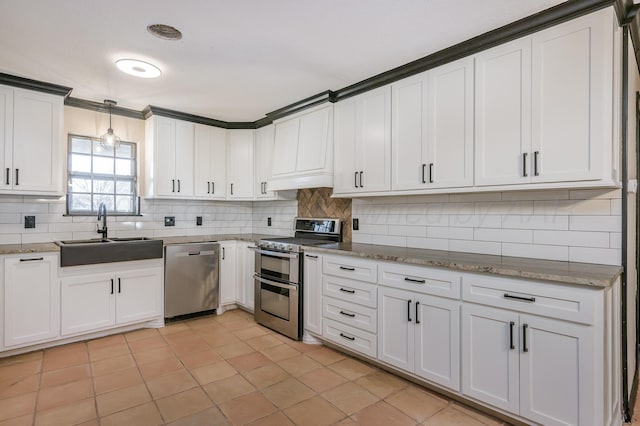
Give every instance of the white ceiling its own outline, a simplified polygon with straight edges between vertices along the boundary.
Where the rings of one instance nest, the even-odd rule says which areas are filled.
[[[266,113],[326,90],[336,90],[563,2],[558,0],[132,0],[2,0],[0,4],[0,71],[73,88],[72,96],[100,102],[107,98],[116,100],[120,106],[137,109],[152,105],[228,121],[255,121]],[[158,65],[164,73],[159,79],[147,80],[123,74],[113,64],[119,58],[141,59]],[[146,26],[155,23],[174,25],[184,33],[181,41],[160,40],[147,33]]]

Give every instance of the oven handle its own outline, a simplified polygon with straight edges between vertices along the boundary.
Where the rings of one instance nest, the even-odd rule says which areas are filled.
[[[278,282],[265,279],[256,274],[254,274],[254,279],[262,283],[263,283],[275,286],[275,287],[284,288],[291,290],[297,291],[299,286],[291,284],[286,284]]]
[[[254,251],[257,253],[271,256],[275,257],[288,258],[297,259],[299,258],[299,254],[295,253],[289,253],[270,251],[261,249],[257,247],[251,247],[253,246],[247,248]]]

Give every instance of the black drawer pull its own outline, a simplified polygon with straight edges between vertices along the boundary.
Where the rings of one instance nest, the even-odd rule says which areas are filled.
[[[513,337],[513,333],[515,324],[512,320],[510,323],[510,350],[511,350],[515,349]]]
[[[408,282],[418,283],[423,284],[427,282],[423,279],[422,280],[409,278],[410,277],[405,277],[404,280]]]
[[[351,267],[340,266],[339,269],[349,271],[355,271],[355,268]]]
[[[113,278],[109,281],[111,281],[111,289],[110,294],[114,294],[114,280]]]
[[[207,192],[209,195],[210,191],[210,187],[211,183],[209,182],[207,182],[208,186],[208,190]]]
[[[10,181],[9,183],[10,177],[10,168],[6,168],[6,185],[9,185]]]
[[[345,316],[353,318],[354,316],[355,318],[355,314],[342,311],[340,311],[340,314]]]
[[[524,323],[522,327],[523,331],[523,352],[528,352],[527,341],[527,337],[526,333],[527,333],[528,324]]]
[[[527,302],[531,303],[535,302],[535,298],[533,297],[527,297],[517,296],[511,295],[507,293],[504,293],[503,297],[509,299],[510,299]]]
[[[527,154],[526,152],[522,154],[522,161],[523,177],[527,177],[528,176],[527,171],[527,160],[528,152]]]
[[[425,175],[426,164],[422,164],[422,183],[425,184],[426,184],[426,180]]]
[[[348,293],[350,294],[354,294],[355,292],[355,290],[353,290],[343,288],[338,289],[342,292]]]
[[[121,278],[118,278],[118,293],[121,293]]]
[[[353,341],[355,340],[355,337],[348,336],[342,333],[340,333],[340,336],[348,340]]]
[[[434,182],[433,177],[433,173],[434,163],[430,163],[429,166],[429,183],[433,183]]]
[[[408,300],[407,303],[407,316],[408,322],[411,322],[412,320],[410,313],[410,311],[412,300]]]
[[[41,261],[45,258],[41,257],[37,257],[39,258],[21,258],[20,261],[21,262],[37,261]]]
[[[18,186],[19,184],[19,169],[16,168],[15,171],[15,185]]]
[[[415,304],[415,315],[416,321],[415,319],[416,324],[420,324],[420,321],[418,315],[418,310],[420,302],[418,301],[416,301]]]
[[[317,259],[319,257],[316,255],[312,255],[306,254],[305,256],[309,258]]]
[[[539,169],[538,171],[539,163],[539,151],[535,151],[534,154],[534,176],[539,176]]]

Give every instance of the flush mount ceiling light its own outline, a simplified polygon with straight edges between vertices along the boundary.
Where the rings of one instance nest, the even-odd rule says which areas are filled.
[[[116,64],[119,69],[124,72],[131,75],[143,78],[155,78],[161,75],[161,70],[156,66],[146,62],[138,60],[130,59],[121,59],[116,61]]]
[[[108,150],[112,150],[118,148],[120,144],[120,137],[114,134],[111,123],[112,113],[112,107],[118,104],[112,100],[104,100],[104,104],[109,106],[109,127],[106,133],[100,137],[100,143],[102,147]]]
[[[153,24],[148,26],[147,27],[147,31],[154,36],[164,40],[179,40],[182,38],[182,34],[179,30],[172,26],[164,24]]]

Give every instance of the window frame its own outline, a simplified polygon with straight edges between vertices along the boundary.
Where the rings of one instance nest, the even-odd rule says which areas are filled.
[[[131,145],[132,149],[132,176],[117,175],[115,162],[117,158],[125,158],[123,157],[116,157],[116,151],[114,150],[113,156],[105,156],[95,155],[93,149],[94,142],[101,142],[99,137],[68,133],[67,144],[67,159],[66,170],[67,174],[66,205],[66,212],[65,216],[95,216],[97,213],[97,206],[94,211],[93,197],[98,193],[94,193],[93,183],[95,180],[103,178],[125,181],[127,180],[131,181],[132,187],[133,210],[129,212],[120,212],[112,210],[108,210],[109,216],[140,216],[140,198],[138,194],[138,144],[135,142],[125,141],[121,141],[121,144]],[[109,158],[114,162],[114,171],[113,175],[90,172],[73,172],[69,169],[72,162],[71,158],[73,154],[80,154],[90,156],[93,169],[93,156]],[[74,193],[71,190],[71,181],[72,177],[90,179],[92,183],[91,193],[83,192],[79,194],[91,194],[91,210],[87,211],[71,210],[71,199]],[[78,153],[72,151],[72,143],[73,139],[83,139],[91,141],[91,148],[90,153]],[[117,196],[115,183],[113,196]]]

